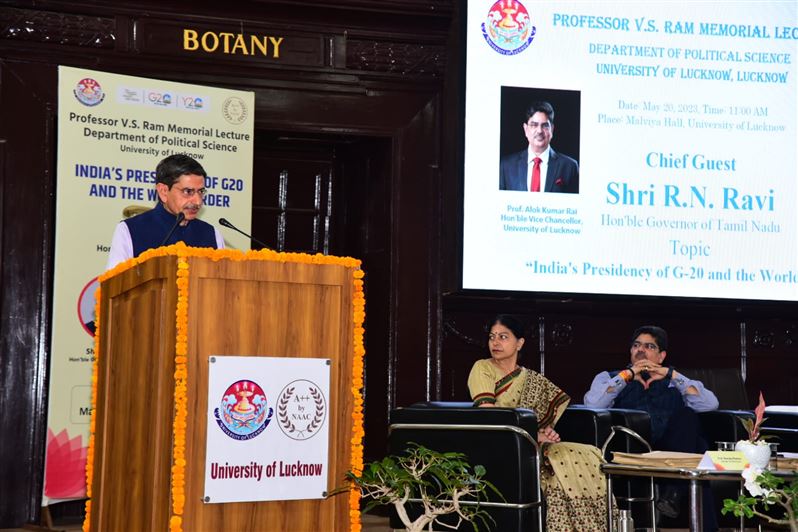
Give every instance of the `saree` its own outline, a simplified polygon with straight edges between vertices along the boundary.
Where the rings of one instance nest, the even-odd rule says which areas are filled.
[[[607,531],[606,486],[604,477],[598,466],[603,462],[600,451],[594,446],[569,442],[542,444],[541,484],[546,506],[546,529],[550,532],[603,532]],[[571,400],[568,395],[539,373],[520,367],[507,375],[500,375],[497,367],[488,359],[478,361],[472,369],[468,383],[475,406],[485,403],[503,407],[516,407],[532,409],[536,414],[539,428],[553,427]]]

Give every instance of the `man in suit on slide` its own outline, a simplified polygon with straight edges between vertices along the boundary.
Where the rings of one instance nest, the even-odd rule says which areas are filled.
[[[500,163],[500,190],[563,193],[579,193],[579,174],[578,163],[572,158],[556,152],[550,145],[554,130],[554,109],[549,102],[535,102],[527,109],[523,129],[528,142],[528,148],[503,158]]]

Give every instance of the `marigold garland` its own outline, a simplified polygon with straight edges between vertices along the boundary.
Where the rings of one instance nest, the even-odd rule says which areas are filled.
[[[173,460],[171,476],[172,514],[170,521],[170,530],[174,532],[182,532],[182,517],[185,501],[185,447],[188,409],[187,408],[188,373],[187,369],[188,337],[188,287],[189,265],[187,258],[184,254],[178,252],[178,260],[176,278],[177,291],[176,320],[175,366],[174,378],[175,382],[174,397],[174,404],[175,410],[173,424]]]
[[[187,368],[188,340],[188,293],[189,257],[209,258],[215,261],[225,259],[237,261],[260,260],[285,263],[295,263],[339,265],[353,269],[353,335],[352,394],[353,398],[350,470],[359,475],[363,470],[363,403],[362,392],[365,349],[363,324],[365,319],[364,272],[360,269],[361,261],[350,257],[336,257],[322,254],[310,255],[302,253],[279,253],[271,250],[243,251],[227,249],[195,248],[180,242],[174,245],[149,250],[136,257],[119,264],[98,277],[100,283],[122,272],[129,270],[154,257],[176,256],[178,263],[177,280],[178,298],[176,308],[175,381],[174,397],[175,411],[173,426],[173,461],[171,475],[172,514],[169,521],[169,529],[174,532],[182,532],[182,518],[185,502],[185,447],[188,409],[187,404],[188,376]],[[93,471],[96,395],[98,363],[100,352],[99,324],[100,316],[100,288],[96,293],[95,322],[97,326],[95,338],[95,355],[92,380],[92,412],[86,470],[87,488],[86,515],[82,529],[87,532],[90,528],[91,490]],[[350,530],[356,532],[361,530],[359,490],[354,486],[349,492]]]
[[[352,414],[353,425],[352,429],[350,469],[354,474],[359,476],[362,472],[363,466],[363,439],[364,435],[363,422],[363,400],[362,395],[365,351],[363,326],[365,318],[364,273],[361,269],[357,268],[353,270],[353,333],[352,390],[353,407]],[[355,532],[361,532],[360,491],[353,483],[349,493],[349,499],[350,531]]]

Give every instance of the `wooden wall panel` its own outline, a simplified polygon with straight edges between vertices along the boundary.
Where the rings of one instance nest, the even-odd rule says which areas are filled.
[[[433,264],[432,243],[436,242],[437,229],[433,210],[434,200],[438,192],[438,153],[421,147],[437,145],[435,133],[439,118],[436,103],[432,102],[418,113],[398,139],[401,154],[416,154],[415,158],[406,156],[398,165],[398,174],[393,183],[392,195],[395,199],[392,216],[392,233],[393,255],[398,258],[392,264],[391,280],[393,321],[396,325],[389,357],[394,357],[392,375],[396,382],[392,388],[391,404],[405,405],[412,401],[431,398],[435,392],[437,376],[431,364],[436,346],[436,339],[434,318],[436,303],[437,282],[431,271],[438,266]]]
[[[747,387],[750,403],[755,406],[758,399],[758,394],[761,390],[768,404],[798,404],[798,320],[775,319],[754,319],[747,322],[745,328]]]
[[[0,264],[0,409],[4,413],[0,418],[0,508],[0,526],[14,526],[37,519],[41,500],[47,401],[46,394],[48,360],[50,305],[49,291],[52,281],[55,139],[55,70],[41,65],[0,59],[0,202],[0,245],[2,249]]]
[[[571,302],[536,301],[522,294],[512,297],[483,297],[450,295],[443,298],[443,335],[440,400],[468,400],[466,381],[472,362],[489,356],[484,331],[485,324],[495,313],[511,313],[527,324],[527,339],[520,364],[542,372],[571,396],[573,403],[581,403],[594,375],[602,371],[622,368],[628,363],[631,335],[638,326],[654,324],[664,327],[670,336],[666,362],[679,370],[712,368],[740,370],[745,378],[749,404],[754,405],[761,389],[769,404],[796,404],[798,400],[798,347],[795,340],[796,322],[787,318],[757,319],[738,319],[734,308],[719,306],[715,311],[705,302],[692,306],[685,302],[660,300],[658,305],[631,301],[627,307],[614,302],[587,306]],[[766,313],[779,312],[770,308]]]

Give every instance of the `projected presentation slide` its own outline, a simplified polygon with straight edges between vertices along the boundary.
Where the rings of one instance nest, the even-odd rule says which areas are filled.
[[[620,294],[770,300],[798,300],[798,167],[797,110],[798,1],[674,2],[468,1],[464,167],[463,288],[558,293]]]

